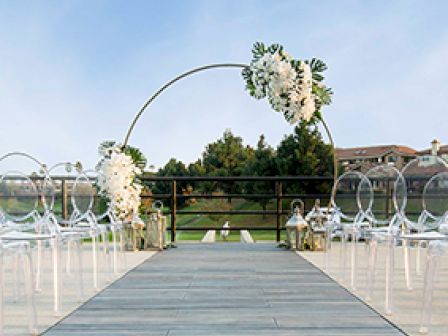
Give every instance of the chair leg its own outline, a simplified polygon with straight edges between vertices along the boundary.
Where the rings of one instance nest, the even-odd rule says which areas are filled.
[[[330,259],[331,243],[331,229],[327,228],[327,230],[325,238],[325,270],[328,275],[330,273],[329,266]]]
[[[23,256],[23,267],[25,282],[25,286],[27,298],[27,307],[28,323],[29,331],[33,336],[38,334],[37,328],[36,315],[36,308],[35,303],[33,271],[32,261],[30,248],[28,247],[26,252]]]
[[[13,298],[14,302],[18,302],[19,300],[19,287],[20,281],[19,266],[20,258],[19,254],[16,254],[14,257],[13,272],[14,276],[13,295],[14,293]]]
[[[423,275],[422,274],[422,242],[420,241],[419,240],[417,244],[416,255],[416,274],[419,276]]]
[[[410,268],[410,256],[409,241],[407,240],[403,240],[402,242],[404,257],[404,266],[405,276],[406,286],[408,290],[412,290],[412,284]]]
[[[4,286],[4,277],[3,254],[0,250],[0,336],[4,336],[4,292],[3,294]]]
[[[124,269],[127,265],[127,260],[125,250],[125,242],[124,231],[122,230],[120,230],[120,250],[121,260],[118,266],[122,268],[120,269]]]
[[[101,233],[102,241],[103,257],[105,268],[106,268],[105,271],[107,275],[107,279],[109,283],[110,282],[111,276],[111,271],[109,253],[109,246],[108,231]]]
[[[76,244],[77,260],[78,268],[77,272],[78,282],[78,293],[79,301],[82,302],[84,296],[83,277],[83,273],[82,252],[82,244],[81,240],[78,240],[74,243]]]
[[[71,242],[69,239],[67,242],[66,265],[66,272],[67,274],[71,274]]]
[[[53,267],[53,286],[54,306],[53,308],[55,316],[60,316],[60,292],[61,288],[60,287],[61,283],[60,278],[61,278],[60,269],[60,248],[58,239],[53,239]]]
[[[345,281],[346,279],[346,263],[347,265],[346,256],[346,249],[347,241],[345,232],[344,231],[341,235],[341,246],[340,257],[342,277],[342,281]]]
[[[428,249],[427,254],[426,267],[424,279],[423,298],[421,314],[421,319],[419,331],[421,333],[428,333],[432,312],[432,302],[433,296],[434,280],[437,268],[438,262],[438,256],[433,250],[433,246],[431,243]]]
[[[43,242],[39,240],[38,242],[37,240],[37,256],[36,267],[35,286],[35,290],[36,292],[40,292],[41,291],[40,284],[41,277],[42,259],[42,251],[43,245],[42,247]]]
[[[115,229],[113,227],[111,231],[112,231],[113,245],[113,270],[115,274],[118,274],[118,269],[117,250],[117,233]]]
[[[356,281],[357,261],[357,240],[358,240],[357,236],[357,232],[352,232],[351,252],[350,263],[351,270],[350,271],[350,284],[352,289],[356,291]]]
[[[368,262],[369,260],[368,269],[368,274],[367,278],[368,282],[367,287],[367,291],[368,291],[366,299],[367,301],[371,301],[373,297],[373,292],[375,279],[376,263],[377,255],[378,243],[375,238],[372,238],[369,245],[369,257]]]
[[[385,300],[385,315],[392,315],[393,299],[393,295],[394,261],[394,257],[395,239],[391,237],[388,242],[388,253],[386,263],[386,269]]]
[[[103,232],[99,235],[98,240],[98,248],[101,254],[101,257],[102,263],[105,267],[106,265],[107,259],[106,252],[105,237],[105,233]]]
[[[93,265],[93,286],[95,291],[97,291],[99,290],[98,283],[98,269],[97,250],[97,238],[96,234],[93,234],[92,237],[92,255],[93,261],[92,259]]]

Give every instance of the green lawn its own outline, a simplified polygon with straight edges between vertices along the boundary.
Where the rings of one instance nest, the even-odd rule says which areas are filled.
[[[176,236],[177,241],[200,241],[205,235],[206,231],[178,231]],[[255,241],[275,241],[276,237],[276,231],[268,231],[260,230],[254,231],[249,231]],[[240,241],[240,233],[236,231],[231,231],[230,235],[228,236],[226,241],[231,242],[236,241]],[[219,229],[216,234],[216,242],[225,242],[220,236]],[[285,233],[283,230],[282,233],[281,240],[285,240]]]
[[[254,227],[259,228],[276,226],[276,216],[272,215],[248,215],[244,214],[228,215],[201,215],[179,214],[177,222],[177,240],[184,241],[190,240],[199,241],[205,235],[206,231],[182,231],[182,227],[204,227],[202,226],[212,227],[217,229],[216,241],[222,241],[219,233],[225,221],[229,221],[230,227]],[[225,204],[226,207],[230,207],[233,210],[262,210],[262,208],[258,203],[242,199],[232,200],[231,204]],[[213,208],[213,205],[217,205],[217,209],[224,210],[218,207],[223,204],[215,201],[205,200],[201,200],[194,204],[185,207],[181,210],[203,210]],[[276,240],[276,232],[265,230],[249,230],[255,240]],[[226,241],[240,241],[240,233],[237,231],[232,231]],[[276,204],[273,200],[267,206],[267,210],[275,210]]]

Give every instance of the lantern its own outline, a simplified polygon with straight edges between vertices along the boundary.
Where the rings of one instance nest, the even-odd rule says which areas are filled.
[[[320,206],[320,200],[316,198],[315,204],[309,213],[305,217],[309,224],[309,228],[307,240],[311,250],[314,251],[325,251],[326,247],[327,228],[325,227],[325,223],[327,219],[326,215]]]
[[[308,227],[306,220],[302,216],[304,209],[304,205],[303,201],[299,199],[296,199],[291,202],[291,211],[292,215],[288,220],[285,226],[286,227],[287,239],[286,243],[288,248],[303,251],[305,248],[305,231]]]
[[[310,247],[311,251],[325,251],[326,247],[327,228],[325,227],[325,223],[327,219],[327,215],[325,214],[323,210],[320,206],[320,200],[316,199],[313,207],[310,212],[306,215],[306,219],[310,224],[310,229],[308,233],[308,244]]]
[[[166,247],[167,243],[167,239],[166,222],[166,216],[163,216],[162,209],[163,211],[163,204],[160,200],[153,203],[153,213],[151,213],[146,229],[146,240],[145,249],[154,249],[162,250]]]

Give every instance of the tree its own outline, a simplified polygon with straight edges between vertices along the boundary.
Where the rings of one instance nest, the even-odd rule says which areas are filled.
[[[254,150],[249,146],[244,146],[242,138],[234,135],[230,130],[226,130],[223,135],[223,137],[214,142],[207,145],[205,151],[202,156],[202,161],[207,175],[214,176],[240,176],[247,162],[254,154]],[[214,187],[226,192],[235,192],[240,189],[235,185],[230,185],[227,183],[218,183],[212,187]]]
[[[277,149],[277,155],[276,159],[278,174],[283,176],[288,175],[325,176],[332,176],[333,168],[333,153],[330,145],[325,144],[316,125],[307,125],[301,124],[300,126],[296,126],[293,134],[284,137]],[[326,193],[331,191],[331,184],[327,183],[317,184],[313,182],[309,183],[305,181],[298,185],[287,185],[285,189],[291,193],[300,192],[311,193],[319,192]]]
[[[206,175],[206,171],[204,165],[203,167],[201,159],[198,159],[198,160],[194,162],[189,164],[188,168],[188,172],[189,176],[202,176]]]
[[[242,138],[232,134],[231,130],[228,129],[224,132],[223,137],[214,142],[207,145],[203,157],[202,161],[207,174],[212,174],[216,176],[240,176],[248,159],[253,156],[253,149],[249,146],[244,147]]]
[[[188,169],[188,175],[193,177],[204,176],[206,175],[206,171],[205,168],[202,163],[201,159],[196,160],[198,161],[189,164]],[[200,191],[198,190],[204,191],[204,182],[198,181],[191,181],[191,185],[194,189]]]
[[[176,158],[171,158],[162,169],[161,167],[156,174],[156,176],[177,176],[175,177],[184,176],[189,176],[188,171],[184,163],[175,159]],[[171,184],[167,181],[157,181],[153,188],[153,193],[156,194],[160,193],[165,194],[171,193]],[[176,193],[181,194],[189,187],[189,183],[182,181],[178,181],[176,185]],[[178,205],[182,205],[186,202],[182,197],[178,201]]]
[[[266,144],[264,135],[261,135],[257,144],[257,147],[253,156],[247,162],[243,171],[244,175],[251,176],[275,176],[278,172],[275,160],[276,154],[275,150],[273,148]],[[245,191],[249,194],[268,194],[273,193],[274,186],[272,182],[254,181],[245,182]],[[248,197],[247,199],[252,200],[260,204],[261,206],[265,211],[270,200],[265,198],[252,198]]]

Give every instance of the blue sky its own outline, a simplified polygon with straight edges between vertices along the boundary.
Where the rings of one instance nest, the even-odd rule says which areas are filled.
[[[319,57],[329,65],[326,82],[335,92],[333,105],[322,111],[333,131],[336,144],[340,147],[381,144],[405,144],[420,149],[427,147],[432,139],[437,138],[448,144],[448,66],[448,27],[446,23],[447,1],[217,1],[183,1],[0,1],[0,153],[19,150],[32,153],[50,165],[56,162],[81,160],[87,168],[93,166],[98,159],[97,146],[102,140],[111,139],[121,141],[133,117],[147,98],[165,82],[182,72],[203,64],[226,62],[249,63],[251,45],[256,41],[279,42],[296,58]],[[271,111],[266,101],[257,101],[246,94],[239,70],[226,69],[198,74],[177,84],[157,100],[147,111],[132,134],[130,143],[141,148],[153,165],[160,166],[173,156],[188,163],[200,156],[206,143],[216,139],[228,128],[245,139],[246,143],[254,145],[261,133],[265,133],[268,142],[274,146],[292,129],[279,114]]]

